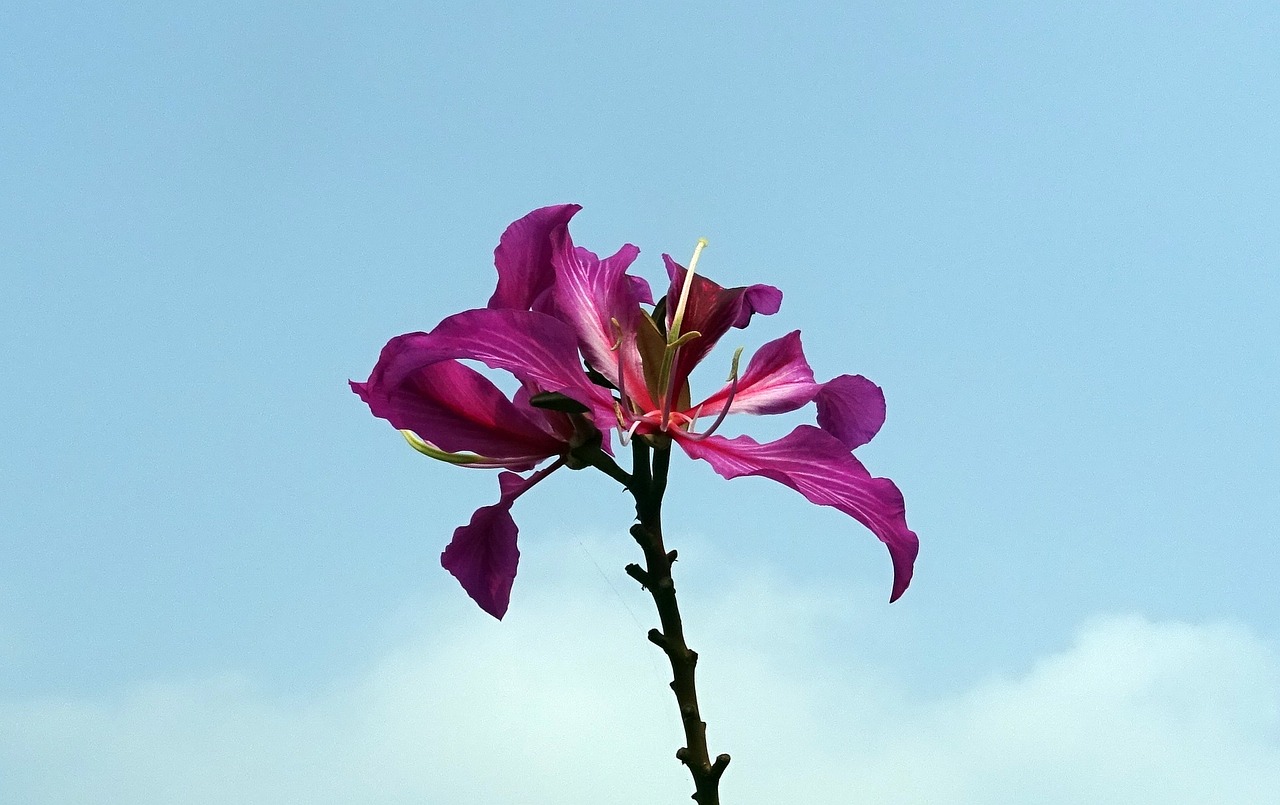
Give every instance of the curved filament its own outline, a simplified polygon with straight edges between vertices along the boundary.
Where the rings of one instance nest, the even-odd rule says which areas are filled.
[[[714,433],[722,423],[727,415],[735,398],[738,386],[738,370],[740,357],[744,349],[740,346],[735,352],[732,363],[731,372],[729,377],[730,387],[727,397],[716,418],[708,429],[701,433],[687,433],[688,438],[698,441],[706,438]],[[701,411],[701,405],[698,410]],[[695,412],[695,421],[697,415]]]

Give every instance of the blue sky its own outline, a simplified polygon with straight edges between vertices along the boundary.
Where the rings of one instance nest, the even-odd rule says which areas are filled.
[[[656,281],[664,251],[683,259],[704,235],[703,271],[727,285],[768,282],[784,290],[783,310],[740,334],[747,349],[799,327],[818,377],[862,372],[886,389],[888,424],[858,456],[901,487],[922,547],[913,588],[889,607],[889,558],[867,531],[762,479],[723,482],[704,466],[679,460],[666,512],[693,646],[700,650],[712,750],[735,755],[724,789],[733,802],[775,802],[807,775],[809,802],[842,802],[855,790],[887,803],[1131,802],[1169,786],[1163,802],[1265,802],[1280,782],[1280,607],[1277,603],[1280,398],[1280,12],[1267,3],[1001,4],[647,4],[643,9],[445,2],[426,4],[45,4],[0,15],[0,337],[0,781],[0,802],[246,802],[469,802],[481,777],[493,802],[593,802],[593,786],[634,787],[636,803],[688,795],[660,656],[644,640],[651,603],[620,571],[634,557],[626,501],[602,475],[560,473],[516,505],[524,560],[506,622],[476,610],[437,562],[452,529],[497,496],[493,476],[435,464],[413,452],[346,389],[347,378],[364,379],[386,339],[486,301],[494,283],[491,252],[504,225],[538,205],[581,202],[574,238],[598,251],[639,244],[637,271]],[[807,417],[726,423],[727,432],[775,437]],[[576,779],[575,751],[602,754],[599,769]],[[820,755],[825,769],[798,775],[797,765]]]

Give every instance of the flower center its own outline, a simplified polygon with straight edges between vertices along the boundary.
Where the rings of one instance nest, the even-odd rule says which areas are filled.
[[[669,411],[664,414],[659,408],[637,415],[637,420],[642,423],[653,426],[662,431],[674,428],[686,428],[692,425],[694,418],[686,413],[678,411]]]
[[[690,439],[703,439],[715,432],[725,417],[737,391],[738,364],[742,349],[735,351],[729,378],[730,390],[712,425],[702,433],[692,432],[702,408],[691,413],[673,409],[677,392],[677,360],[681,347],[687,342],[701,336],[698,331],[681,332],[700,255],[709,242],[701,237],[697,242],[683,281],[678,301],[665,334],[661,332],[659,323],[650,317],[645,323],[646,328],[636,334],[636,347],[640,354],[648,387],[653,399],[661,407],[641,413],[627,392],[622,346],[625,334],[619,320],[611,319],[614,342],[611,346],[617,357],[616,373],[619,381],[618,397],[614,402],[614,409],[624,446],[634,435],[673,430],[684,430]],[[653,361],[661,363],[658,372],[652,373]]]

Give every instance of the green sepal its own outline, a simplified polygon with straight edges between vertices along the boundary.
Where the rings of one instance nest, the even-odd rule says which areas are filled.
[[[665,334],[659,329],[657,321],[648,315],[640,316],[641,324],[636,333],[636,348],[640,355],[646,383],[650,396],[659,401],[664,391],[664,377],[661,373],[661,366],[665,356],[666,345]]]
[[[617,391],[617,388],[603,375],[588,363],[584,362],[584,366],[587,377],[593,384],[603,387],[612,391]]]
[[[532,396],[529,401],[532,406],[548,410],[571,414],[584,414],[590,410],[587,406],[559,392],[544,392]]]
[[[666,335],[667,296],[663,296],[656,304],[651,315],[652,320],[663,337],[665,343]]]

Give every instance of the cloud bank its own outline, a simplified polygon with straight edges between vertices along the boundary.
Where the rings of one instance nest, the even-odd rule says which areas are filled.
[[[663,658],[641,636],[653,618],[638,596],[633,618],[592,568],[586,575],[543,569],[520,581],[528,588],[502,625],[472,617],[465,601],[423,614],[359,675],[304,695],[265,691],[240,674],[156,682],[103,697],[0,701],[0,801],[39,805],[89,802],[135,805],[293,805],[523,803],[530,805],[684,802],[692,789],[674,756],[680,737]],[[742,586],[722,592],[698,617],[733,611],[749,627],[702,637],[694,627],[691,642],[704,658],[700,671],[712,750],[734,755],[721,789],[726,803],[909,803],[993,805],[1036,803],[1271,803],[1280,787],[1280,655],[1274,645],[1239,624],[1154,622],[1138,616],[1102,617],[1081,626],[1070,645],[1017,675],[987,680],[957,695],[926,700],[893,683],[886,670],[851,664],[801,636],[829,614],[839,593],[790,584],[746,570]]]

